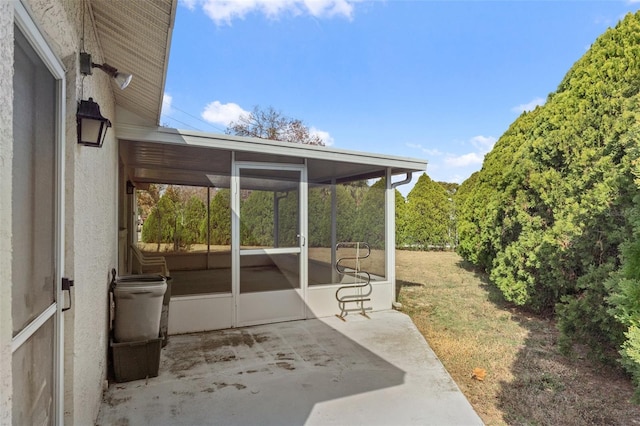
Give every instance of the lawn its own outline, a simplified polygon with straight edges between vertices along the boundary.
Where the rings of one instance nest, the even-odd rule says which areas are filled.
[[[584,351],[577,346],[572,357],[563,356],[557,347],[558,332],[553,321],[524,311],[504,301],[501,295],[485,276],[452,252],[397,251],[396,264],[399,298],[405,312],[409,315],[485,423],[489,425],[515,424],[538,425],[599,424],[640,425],[640,406],[630,402],[633,392],[633,387],[628,377],[616,366],[605,366],[584,356]],[[472,377],[474,368],[486,369],[486,377],[481,381]]]

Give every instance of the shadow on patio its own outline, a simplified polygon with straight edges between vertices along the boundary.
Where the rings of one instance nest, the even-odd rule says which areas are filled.
[[[169,344],[163,349],[159,377],[113,385],[106,392],[97,425],[186,424],[287,425],[311,424],[482,424],[479,418],[408,317],[396,311],[372,312],[370,320],[357,315],[349,315],[345,323],[334,317],[281,323],[170,337]]]

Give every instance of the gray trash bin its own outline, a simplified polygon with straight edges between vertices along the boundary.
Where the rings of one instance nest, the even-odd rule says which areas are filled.
[[[160,275],[129,275],[116,278],[113,290],[114,294],[115,308],[114,338],[116,343],[129,342],[137,342],[152,339],[157,339],[160,335],[160,323],[164,296],[167,286],[165,278]]]

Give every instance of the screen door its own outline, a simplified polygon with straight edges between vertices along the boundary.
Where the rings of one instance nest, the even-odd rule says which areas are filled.
[[[236,227],[239,243],[239,271],[236,289],[237,307],[237,325],[247,325],[299,319],[305,316],[304,298],[306,283],[306,242],[304,229],[306,225],[304,167],[279,165],[245,165],[237,167],[239,181],[237,205],[239,209],[239,221]]]
[[[12,261],[11,265],[13,338],[12,343],[12,359],[13,393],[12,419],[14,424],[62,424],[62,328],[61,309],[59,305],[62,257],[62,167],[61,153],[64,141],[63,118],[64,72],[19,2],[16,2],[14,33],[14,55],[13,148],[11,196],[12,216]]]

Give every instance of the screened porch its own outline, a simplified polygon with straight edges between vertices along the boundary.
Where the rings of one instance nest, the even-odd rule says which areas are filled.
[[[365,276],[359,273],[343,274],[334,267],[342,257],[342,270],[365,271],[372,285],[367,310],[390,309],[395,293],[394,239],[394,187],[427,166],[424,161],[309,146],[161,128],[152,129],[121,125],[117,133],[120,141],[121,187],[120,270],[139,270],[131,248],[137,246],[145,257],[163,257],[170,272],[172,285],[169,325],[170,334],[217,329],[331,315],[339,312],[335,294],[340,286],[359,282]],[[338,243],[358,243],[338,248]]]

